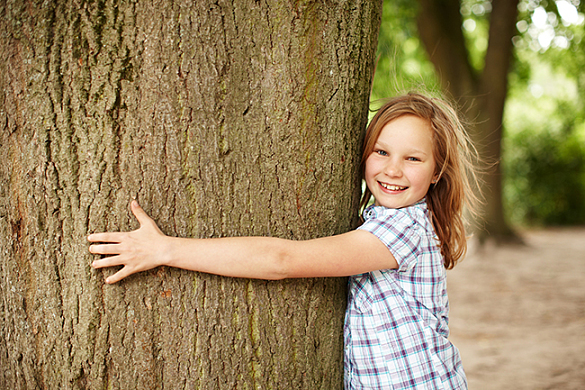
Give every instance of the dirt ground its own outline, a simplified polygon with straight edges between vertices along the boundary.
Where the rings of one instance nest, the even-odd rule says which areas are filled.
[[[451,308],[450,326],[452,342],[460,349],[469,384],[469,390],[542,390],[546,389],[575,390],[585,389],[585,227],[577,228],[536,230],[521,232],[527,246],[486,247],[480,251],[475,250],[461,263],[448,273],[448,286]]]

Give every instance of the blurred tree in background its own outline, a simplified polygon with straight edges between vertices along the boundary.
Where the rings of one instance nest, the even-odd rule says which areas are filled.
[[[486,164],[498,162],[484,177],[486,201],[484,233],[501,242],[517,237],[509,225],[585,223],[585,173],[583,86],[585,78],[580,70],[585,63],[582,3],[576,0],[568,1],[522,0],[518,1],[452,0],[410,2],[405,0],[385,1],[378,51],[379,59],[372,94],[374,100],[420,87],[431,92],[441,90],[458,103],[472,125],[472,136]]]
[[[484,229],[478,231],[479,238],[490,236],[499,241],[514,239],[515,235],[506,222],[503,212],[501,166],[494,163],[500,160],[503,112],[508,89],[508,74],[511,62],[513,45],[512,41],[516,28],[518,0],[497,0],[468,3],[463,3],[459,0],[419,0],[419,9],[417,15],[417,23],[419,35],[435,68],[442,87],[448,95],[456,100],[472,123],[470,133],[482,161],[491,167],[481,171],[482,191],[485,201],[482,213]],[[485,48],[478,56],[473,57],[474,50],[470,50],[474,42],[464,35],[464,13],[466,4],[472,5],[471,11],[477,7],[476,12],[486,14],[490,9],[489,25]]]

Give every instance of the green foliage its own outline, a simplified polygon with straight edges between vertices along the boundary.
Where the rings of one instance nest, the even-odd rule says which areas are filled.
[[[504,166],[508,215],[517,223],[536,225],[561,225],[585,223],[585,147],[582,139],[574,132],[561,132],[548,130],[536,131],[531,128],[527,128],[509,137],[508,143],[512,145]]]
[[[489,17],[491,10],[491,0],[461,0],[461,12],[463,23],[462,27],[471,64],[476,71],[481,72],[485,64],[485,55],[488,45]]]
[[[440,91],[433,64],[429,61],[425,50],[418,37],[416,22],[417,2],[408,0],[385,0],[384,4],[382,20],[379,37],[376,72],[372,88],[371,101],[375,104],[377,100],[386,98],[412,90]]]
[[[505,208],[512,223],[527,225],[572,225],[585,223],[585,114],[576,90],[570,79],[543,71],[545,64],[534,62],[533,67],[534,76],[527,84],[527,88],[517,88],[521,83],[516,84],[507,103],[506,123],[506,136],[503,142],[504,194]],[[537,84],[540,75],[540,80],[546,79],[548,83]]]
[[[554,2],[525,1],[520,13],[519,31],[521,35],[515,37],[515,66],[510,76],[510,88],[506,108],[504,148],[503,158],[504,168],[504,201],[508,216],[513,223],[527,225],[560,225],[585,223],[585,106],[584,75],[581,70],[585,64],[585,35],[582,21],[573,25],[563,22]],[[541,6],[547,11],[547,25],[539,27],[531,24],[531,13]],[[555,37],[547,47],[541,46],[540,34],[554,31]],[[573,1],[580,12],[584,4]]]

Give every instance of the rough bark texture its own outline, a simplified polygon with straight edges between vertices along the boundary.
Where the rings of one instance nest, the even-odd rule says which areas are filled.
[[[233,279],[163,268],[133,276],[115,286],[104,285],[104,275],[114,271],[93,271],[85,237],[89,232],[137,228],[128,210],[129,199],[136,197],[167,234],[196,237],[263,235],[303,239],[345,232],[357,224],[359,148],[367,115],[369,91],[382,2],[366,0],[312,1],[86,1],[25,2],[4,0],[0,2],[0,140],[3,162],[0,166],[0,388],[25,389],[333,389],[342,387],[342,326],[345,303],[345,279],[294,280],[273,282]]]
[[[511,62],[513,46],[512,41],[516,28],[518,0],[493,0],[489,33],[489,42],[485,58],[484,68],[478,72],[471,65],[463,34],[459,0],[419,0],[418,28],[421,40],[424,44],[444,88],[463,108],[472,124],[471,134],[483,162],[492,167],[481,175],[485,203],[483,228],[479,232],[480,237],[485,238],[489,236],[499,241],[515,240],[517,237],[507,223],[503,213],[501,169],[499,165],[501,153],[502,121],[508,86],[508,74]]]

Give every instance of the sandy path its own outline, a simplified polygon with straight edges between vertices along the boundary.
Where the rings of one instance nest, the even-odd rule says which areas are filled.
[[[527,247],[490,247],[469,256],[453,270],[448,272],[449,293],[451,305],[451,339],[460,350],[471,390],[539,390],[544,389],[577,390],[585,389],[585,228],[569,228],[523,232]]]

